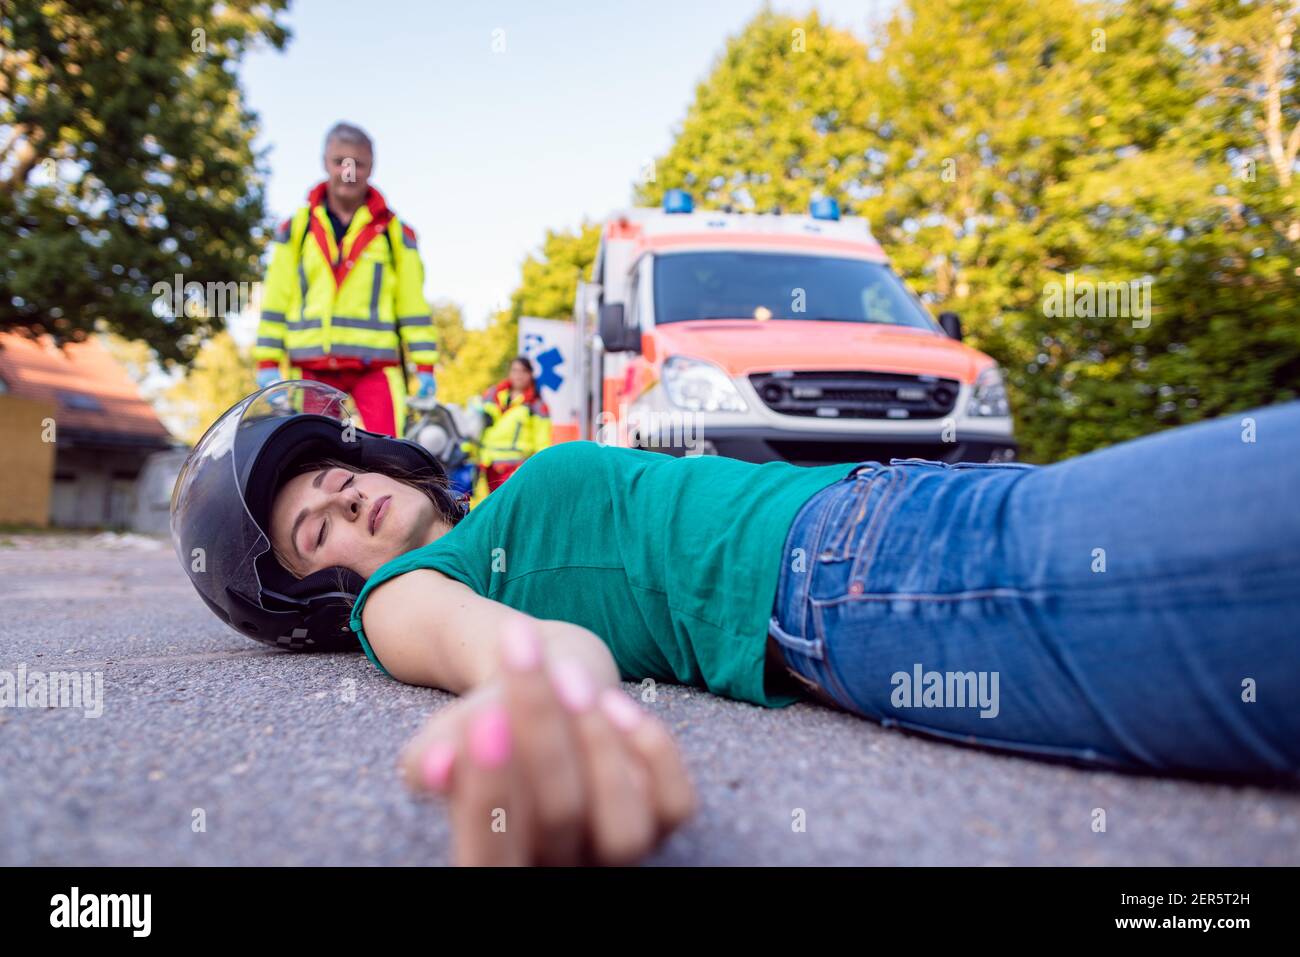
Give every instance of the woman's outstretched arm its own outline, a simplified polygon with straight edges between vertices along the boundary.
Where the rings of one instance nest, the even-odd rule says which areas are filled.
[[[499,643],[507,622],[524,614],[478,594],[464,584],[432,569],[417,569],[402,574],[374,588],[362,612],[362,626],[375,655],[393,677],[404,682],[463,694],[492,680],[500,671]],[[524,615],[535,627],[549,660],[575,659],[599,688],[617,686],[621,676],[608,646],[592,631],[565,621],[537,619]]]
[[[480,596],[462,584],[429,569],[406,573],[377,587],[362,612],[363,626],[376,656],[396,679],[462,693],[463,698],[439,710],[403,750],[401,764],[408,788],[446,798],[454,836],[453,859],[457,864],[630,864],[642,858],[696,812],[697,800],[682,758],[668,729],[618,688],[619,673],[610,651],[593,632],[567,622],[538,620]],[[507,829],[495,826],[503,810],[512,823]]]

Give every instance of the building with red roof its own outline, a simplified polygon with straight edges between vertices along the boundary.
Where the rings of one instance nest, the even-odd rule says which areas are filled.
[[[97,336],[59,348],[48,335],[33,339],[14,333],[0,333],[0,446],[6,450],[5,495],[0,496],[0,524],[86,528],[130,528],[136,497],[136,484],[146,460],[155,452],[175,449],[179,446],[125,369]]]

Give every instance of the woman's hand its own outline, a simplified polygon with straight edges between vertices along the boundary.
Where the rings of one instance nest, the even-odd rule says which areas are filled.
[[[696,798],[675,744],[666,728],[616,687],[598,689],[580,662],[570,658],[547,661],[532,620],[516,615],[501,638],[501,675],[438,713],[403,752],[402,764],[409,786],[447,798],[454,840],[453,861],[458,865],[511,865],[630,864],[641,858],[696,810]]]

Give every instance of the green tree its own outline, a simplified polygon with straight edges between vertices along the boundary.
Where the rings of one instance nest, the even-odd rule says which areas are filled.
[[[1036,0],[998,3],[942,0],[902,5],[880,39],[874,86],[881,98],[879,192],[866,205],[900,268],[939,306],[963,313],[973,340],[1005,365],[1027,458],[1049,461],[1177,424],[1294,396],[1298,350],[1293,316],[1298,297],[1288,244],[1261,211],[1278,203],[1268,184],[1234,182],[1234,156],[1252,148],[1244,123],[1215,94],[1213,79],[1199,66],[1205,50],[1189,49],[1178,4],[1140,0],[1119,4]],[[1049,292],[1071,276],[1082,282],[1150,283],[1150,313],[1069,317],[1048,314]]]
[[[683,188],[693,193],[702,207],[730,206],[738,210],[805,210],[815,194],[843,196],[859,183],[866,167],[872,99],[868,82],[868,62],[865,46],[851,34],[823,24],[815,12],[802,19],[763,11],[739,35],[730,39],[708,78],[698,85],[694,99],[669,151],[654,164],[653,173],[637,186],[637,202],[657,206],[667,188]]]
[[[802,209],[818,192],[832,195],[867,216],[898,268],[933,308],[960,312],[972,343],[1004,366],[1026,458],[1048,461],[1184,422],[1296,396],[1300,383],[1300,328],[1294,247],[1300,236],[1292,177],[1300,136],[1293,0],[1245,4],[1230,0],[903,0],[869,44],[820,23],[814,14],[800,20],[763,11],[734,39],[699,88],[675,142],[637,192],[642,202],[657,203],[667,188],[687,188],[706,206]],[[1050,291],[1071,277],[1086,283],[1122,283],[1140,295],[1125,314],[1081,318],[1049,315]],[[1150,316],[1134,314],[1149,287]],[[1239,175],[1247,158],[1259,176]]]
[[[251,146],[257,118],[244,106],[236,70],[246,50],[260,41],[282,48],[288,35],[278,21],[285,0],[53,0],[0,0],[0,233],[7,241],[0,267],[0,328],[78,341],[93,331],[97,319],[125,338],[144,340],[163,360],[189,362],[203,339],[222,328],[220,299],[213,308],[167,308],[173,297],[155,292],[155,285],[175,281],[221,284],[256,281],[265,237],[262,174]]]
[[[463,404],[503,376],[510,357],[517,351],[517,325],[505,309],[492,316],[485,328],[468,330],[463,346],[443,368],[439,376],[438,392],[441,400]]]
[[[521,281],[511,295],[510,307],[493,315],[484,329],[468,331],[463,346],[445,368],[439,383],[439,391],[448,401],[463,402],[505,376],[511,359],[518,353],[518,321],[521,316],[563,319],[571,319],[578,278],[590,279],[600,234],[600,225],[585,223],[577,231],[548,230],[540,250],[527,256],[521,268]]]
[[[159,397],[157,404],[178,437],[193,445],[218,417],[243,398],[256,390],[251,350],[241,350],[228,331],[222,330],[203,343],[196,358],[183,376]]]
[[[515,321],[521,316],[562,319],[571,319],[578,280],[589,280],[600,237],[601,224],[585,223],[574,232],[548,230],[539,254],[530,254],[522,264],[520,284],[511,295],[510,314]]]
[[[936,308],[961,313],[971,344],[990,352],[1005,365],[1026,457],[1043,460],[1063,451],[1043,437],[1052,428],[1070,429],[1069,417],[1061,415],[1071,362],[1078,351],[1098,360],[1074,319],[1047,319],[1041,307],[1045,284],[1098,252],[1078,211],[1064,203],[1075,195],[1068,168],[1076,156],[1087,160],[1117,147],[1107,91],[1091,82],[1097,58],[1121,54],[1092,50],[1093,29],[1107,26],[1088,19],[1090,11],[1069,0],[995,0],[985,3],[939,0],[932,4],[904,2],[876,39],[879,55],[872,63],[870,83],[878,98],[870,170],[876,184],[864,208],[897,266]],[[1044,234],[1056,224],[1068,233],[1049,241]],[[1142,102],[1131,91],[1120,104]]]
[[[464,345],[467,335],[463,318],[463,312],[460,306],[450,301],[432,302],[432,319],[437,332],[440,353],[445,353],[447,357],[454,357]]]

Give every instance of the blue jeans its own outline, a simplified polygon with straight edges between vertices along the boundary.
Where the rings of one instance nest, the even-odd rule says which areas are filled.
[[[864,463],[807,502],[791,526],[770,629],[790,669],[848,711],[880,722],[952,740],[1097,766],[1179,773],[1300,777],[1300,401],[1168,431],[1048,466],[1016,464],[949,464],[913,459]]]

